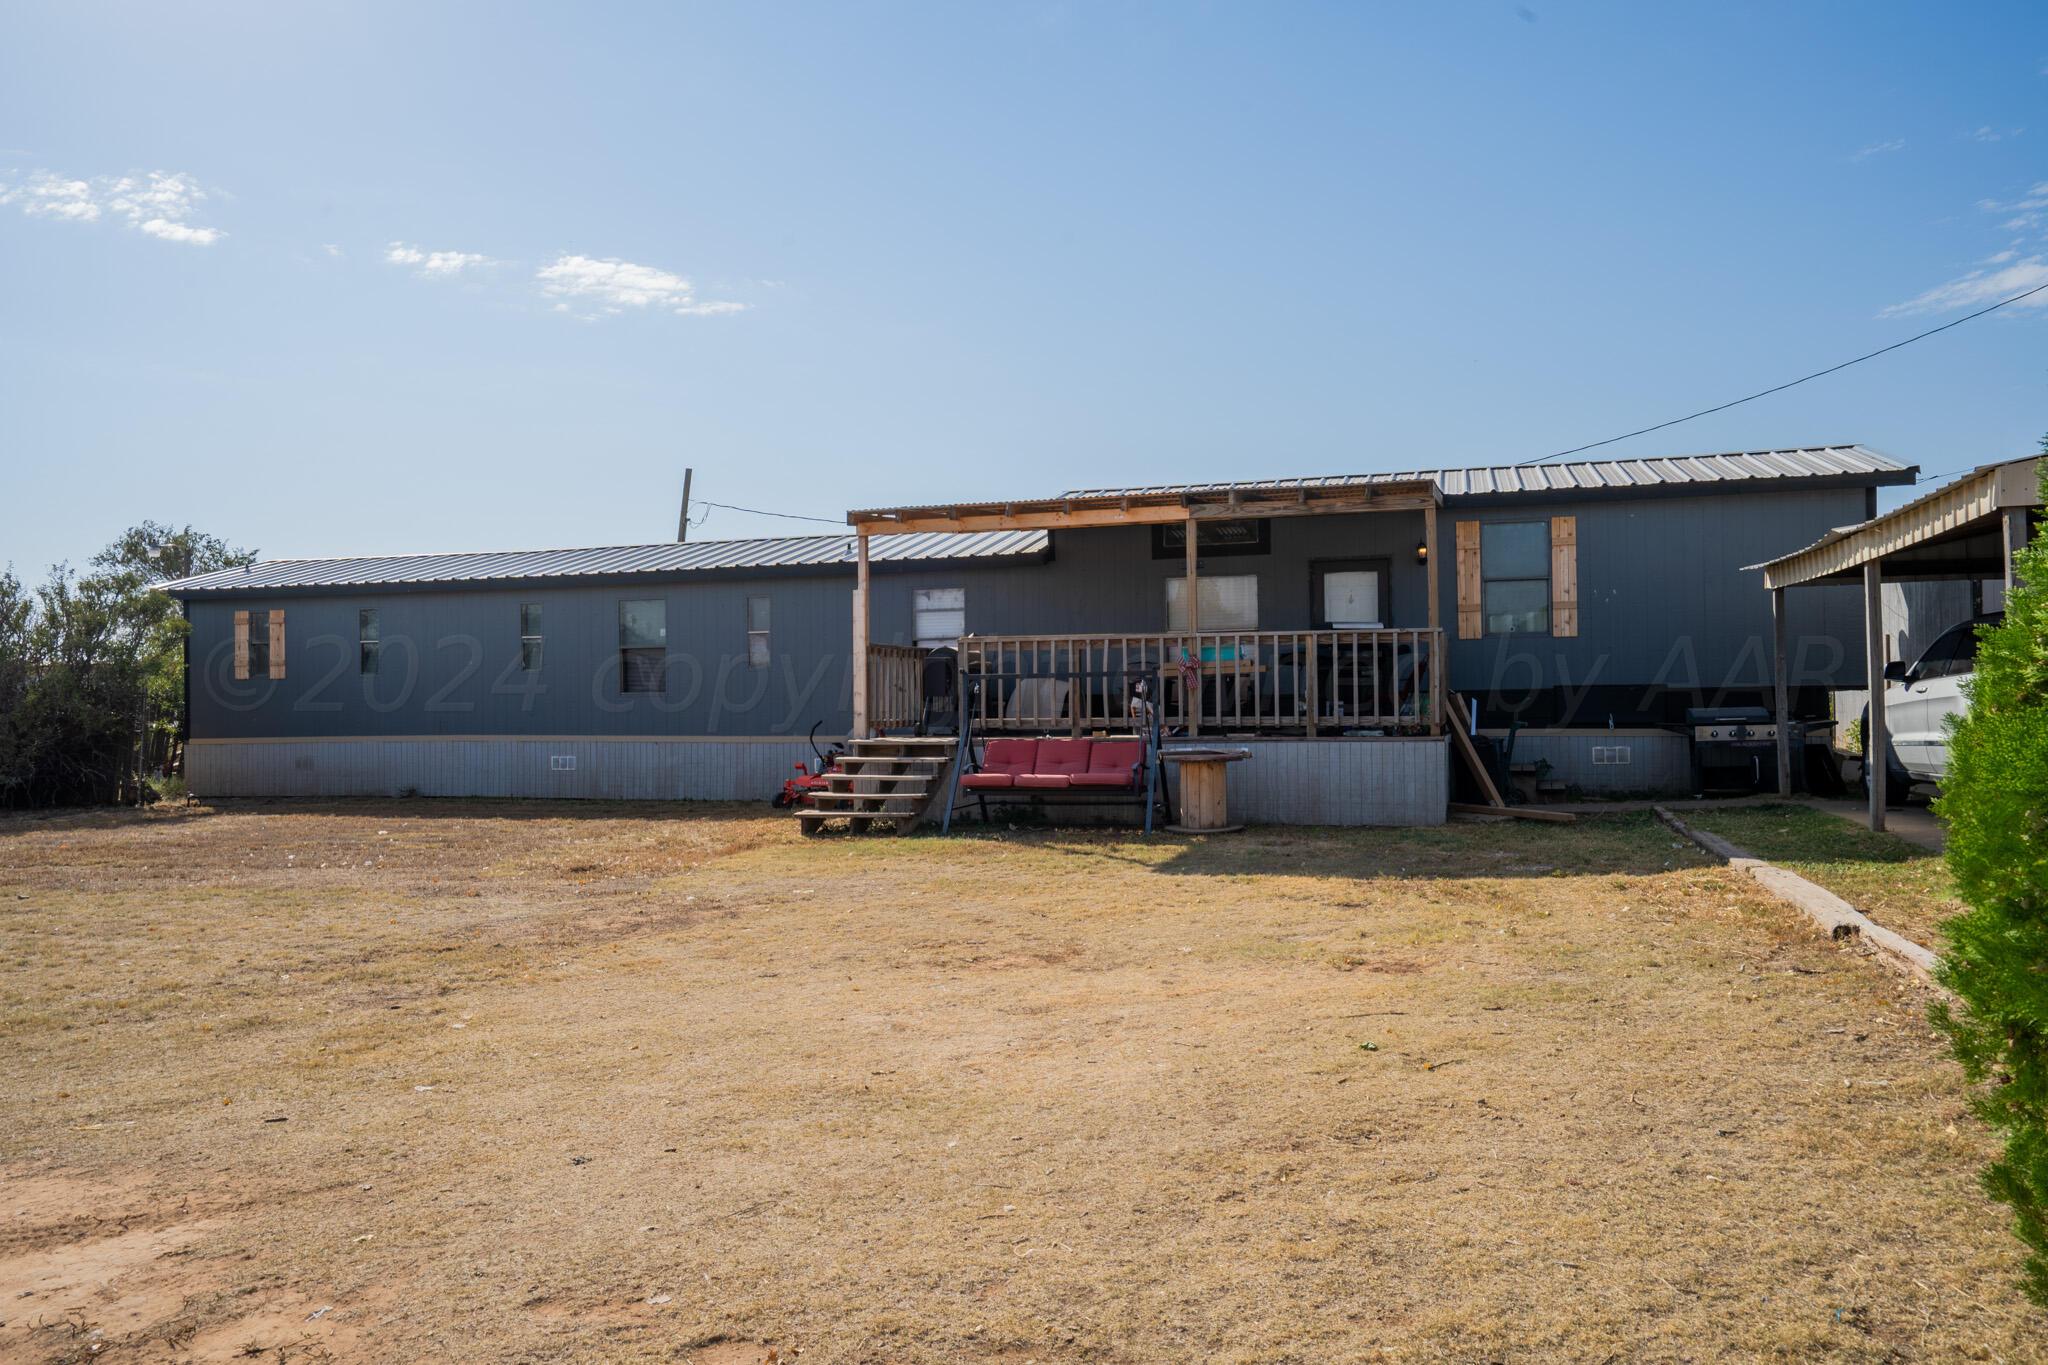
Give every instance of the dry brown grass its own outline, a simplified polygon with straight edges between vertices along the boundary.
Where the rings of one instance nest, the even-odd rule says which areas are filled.
[[[1090,831],[810,842],[759,810],[411,802],[292,805],[0,823],[0,1319],[0,1359],[584,1360],[805,1361],[2039,1360],[2039,1320],[2014,1293],[2015,1247],[1972,1179],[1987,1150],[1910,987],[1879,966],[1811,938],[1791,915],[1645,818],[1411,832],[1260,831],[1203,842]]]

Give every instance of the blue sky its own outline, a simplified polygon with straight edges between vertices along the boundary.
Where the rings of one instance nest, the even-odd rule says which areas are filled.
[[[617,6],[15,3],[0,11],[0,552],[25,577],[86,556],[139,518],[191,522],[274,556],[608,544],[669,538],[684,464],[703,499],[836,517],[850,506],[1053,492],[1071,486],[1519,461],[1723,401],[1895,340],[2048,277],[2048,7],[1843,4],[1105,4]],[[1859,440],[1941,471],[2029,451],[2048,424],[2048,307],[2017,307],[1794,392],[1610,449],[1638,455]],[[693,537],[799,533],[805,525],[714,510]]]

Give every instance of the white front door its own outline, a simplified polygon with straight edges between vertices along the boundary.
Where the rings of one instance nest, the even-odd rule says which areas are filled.
[[[1380,572],[1376,569],[1331,570],[1323,575],[1323,618],[1334,627],[1379,627],[1386,624],[1380,620]]]

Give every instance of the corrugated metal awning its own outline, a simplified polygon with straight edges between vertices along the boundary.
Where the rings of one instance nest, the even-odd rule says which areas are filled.
[[[2002,530],[1998,520],[2007,509],[2040,506],[2039,477],[2042,456],[1985,466],[1881,516],[1853,526],[1834,529],[1809,546],[1747,569],[1762,571],[1768,590],[1816,583],[1851,581],[1871,562],[1892,568],[1886,577],[1936,577],[1976,571],[1988,564],[1986,547],[1976,543]],[[1945,556],[1939,547],[1954,547]]]

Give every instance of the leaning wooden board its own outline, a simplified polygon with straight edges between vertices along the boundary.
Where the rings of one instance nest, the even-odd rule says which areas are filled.
[[[1504,810],[1508,807],[1476,749],[1466,728],[1469,720],[1469,709],[1462,695],[1454,692],[1451,696],[1453,716],[1449,730],[1461,755],[1478,782],[1491,807]]]
[[[1508,818],[1553,823],[1574,823],[1577,817],[1571,812],[1524,806],[1490,806],[1473,803],[1450,802],[1447,808],[1453,813]]]

